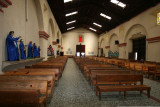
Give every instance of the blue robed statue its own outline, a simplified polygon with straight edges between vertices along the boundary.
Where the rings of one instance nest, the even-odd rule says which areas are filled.
[[[40,50],[41,50],[39,45],[38,48],[38,57],[40,57]]]
[[[8,61],[14,61],[19,60],[19,54],[18,50],[17,41],[21,36],[20,36],[16,38],[12,37],[14,36],[14,31],[10,31],[9,34],[6,39],[7,50],[8,54]]]
[[[39,56],[36,44],[34,42],[33,47],[34,58],[39,57]]]
[[[30,41],[28,47],[28,58],[32,58],[33,56],[33,52],[32,41]]]
[[[21,59],[26,59],[26,52],[24,44],[22,39],[21,38],[19,46],[21,54]]]

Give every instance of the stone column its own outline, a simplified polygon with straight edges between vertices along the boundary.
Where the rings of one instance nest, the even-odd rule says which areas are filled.
[[[45,61],[47,58],[47,53],[48,43],[48,39],[50,36],[44,31],[39,31],[40,44],[41,52],[40,53],[41,57],[45,57]]]

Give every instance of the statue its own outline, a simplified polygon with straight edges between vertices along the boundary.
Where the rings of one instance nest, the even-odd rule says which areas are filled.
[[[12,37],[14,36],[14,31],[10,31],[9,34],[6,39],[7,50],[8,54],[8,61],[14,61],[19,60],[19,53],[18,51],[17,40],[20,38],[22,37],[20,36],[16,38]]]
[[[32,41],[30,41],[28,47],[28,58],[32,58],[33,56],[33,52],[32,45]]]
[[[51,45],[49,45],[47,52],[48,56],[54,56],[54,51]]]
[[[33,54],[34,58],[38,57],[39,56],[38,53],[37,47],[35,43],[33,45]]]
[[[39,45],[38,48],[38,55],[40,58],[40,50],[41,50]]]
[[[19,46],[21,54],[21,59],[26,59],[26,51],[25,47],[23,43],[23,40],[21,38]]]

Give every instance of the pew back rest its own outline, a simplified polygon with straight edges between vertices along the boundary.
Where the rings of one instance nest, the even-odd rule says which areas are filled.
[[[60,73],[61,71],[62,73],[63,67],[62,65],[58,65],[46,64],[40,64],[38,65],[33,65],[30,67],[28,68],[40,68],[47,69],[51,68],[49,69],[54,68],[55,70],[55,68],[59,69]],[[26,68],[27,68],[27,67],[26,66]]]
[[[118,83],[123,82],[140,82],[142,86],[143,82],[143,75],[137,74],[130,75],[126,74],[121,74],[123,75],[117,74],[113,75],[96,75],[96,84],[105,84],[107,82],[120,82]]]
[[[34,107],[38,107],[36,105],[40,104],[39,103],[40,94],[40,90],[30,89],[31,90],[26,89],[28,90],[24,89],[7,89],[3,88],[3,90],[1,87],[0,92],[0,103],[1,107],[3,105],[13,105],[11,106],[16,105],[20,105],[29,104],[33,105],[32,104],[36,106]]]
[[[89,68],[89,72],[92,72],[94,70],[113,70],[114,71],[119,70],[123,70],[123,69],[116,67],[106,67],[102,68],[104,67],[98,68],[96,68],[92,67],[94,68]]]
[[[55,75],[59,73],[59,69],[33,69],[29,68],[31,69],[18,69],[17,72],[28,72],[26,71],[30,72],[34,72],[37,73],[35,72],[40,73],[53,73],[53,78],[55,78]]]
[[[148,70],[149,72],[152,71],[156,71],[156,67],[148,66]]]
[[[20,80],[18,81],[23,80],[21,81],[26,80],[43,80],[47,81],[52,84],[53,82],[53,76],[51,75],[0,75],[0,81],[6,80],[7,81]]]
[[[5,71],[5,75],[52,75],[54,80],[55,78],[55,73],[53,72],[49,72],[45,71],[47,72],[35,71],[36,72],[32,71]]]
[[[86,70],[93,67],[95,68],[98,67],[98,68],[103,67],[112,67],[112,65],[108,65],[100,64],[89,64],[91,63],[87,64],[84,66],[84,70]]]
[[[93,73],[92,71],[90,75],[92,79],[95,79],[96,77],[96,75],[117,75],[115,74],[119,75],[117,74],[121,75],[123,74],[132,75],[136,73],[134,72],[122,70],[118,71],[113,71],[107,70],[109,71],[105,70],[107,71],[101,70],[103,71],[93,70]]]
[[[7,81],[4,80],[0,81],[0,88],[5,88],[20,89],[39,89],[41,93],[47,95],[47,88],[48,90],[47,86],[48,88],[47,81],[45,80],[13,80]]]

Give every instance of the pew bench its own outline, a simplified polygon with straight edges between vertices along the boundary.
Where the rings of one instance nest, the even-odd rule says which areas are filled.
[[[60,65],[61,66],[49,64],[42,63],[44,64],[33,65],[31,66],[25,66],[25,68],[39,69],[59,69],[60,75],[61,78],[62,74],[62,66]]]
[[[2,80],[4,81],[0,81],[0,89],[7,89],[11,91],[13,89],[17,89],[22,90],[20,89],[26,90],[30,90],[32,89],[36,90],[40,90],[40,98],[38,99],[44,99],[45,104],[47,107],[47,93],[48,95],[47,88],[47,81],[43,80],[30,80],[24,81],[26,80],[21,81],[23,80],[20,81],[16,80],[8,81]]]
[[[26,75],[26,76],[36,76],[36,75],[41,75],[44,76],[44,75],[52,75],[52,76],[55,76],[55,74],[50,72],[38,72],[38,71],[35,72],[34,71],[7,71],[5,72],[5,75],[17,75],[18,76],[19,75],[20,76],[20,75]],[[52,98],[52,92],[53,92],[54,82],[53,83],[50,83],[50,81],[46,83],[50,85],[48,86],[49,88],[48,88],[48,94],[49,94],[50,99]],[[51,86],[49,87],[49,86]],[[52,87],[50,88],[50,87]],[[53,81],[54,81],[54,80]],[[58,82],[57,82],[58,83]]]
[[[160,67],[156,67],[150,66],[148,68],[148,78],[149,78],[151,74],[152,76],[152,78],[155,79],[158,77],[160,77]]]
[[[124,93],[124,97],[126,97],[126,92],[129,91],[140,91],[141,94],[143,90],[146,90],[147,92],[148,98],[150,97],[150,93],[151,87],[146,85],[143,85],[143,75],[133,74],[135,75],[128,75],[124,74],[126,75],[96,75],[96,94],[97,96],[99,92],[99,100],[101,100],[101,93],[104,92],[119,92],[123,91]],[[125,82],[140,82],[140,85],[134,84],[136,85],[127,85],[122,83]],[[107,85],[106,82],[118,82],[118,84],[117,85],[113,84],[115,85]]]
[[[0,75],[0,81],[24,81],[25,80],[26,81],[30,80],[28,81],[33,80],[33,81],[36,80],[34,81],[39,80],[43,80],[48,81],[48,88],[47,86],[48,90],[48,94],[50,95],[49,98],[49,102],[51,102],[51,100],[53,93],[54,85],[53,80],[53,76],[51,75]]]
[[[54,78],[57,82],[60,78],[62,74],[60,73],[59,69],[56,69],[56,68],[48,68],[48,69],[47,68],[33,68],[28,66],[25,69],[30,71],[41,71],[41,72],[46,72],[46,71],[49,72],[50,71],[50,72],[54,72],[55,73],[55,78]],[[22,69],[18,69],[18,70],[22,70]],[[24,70],[24,69],[23,69]]]
[[[40,73],[44,72],[45,73],[53,73],[53,77],[54,81],[58,81],[60,77],[60,74],[58,69],[40,69],[36,68],[38,69],[33,68],[35,69],[30,68],[28,69],[19,69],[16,71],[20,72],[24,72],[22,71],[27,72],[25,71],[31,72],[35,72]]]
[[[115,70],[104,70],[106,71],[102,70],[103,71],[99,70],[93,70],[93,72],[91,72],[90,79],[91,86],[94,91],[94,87],[96,84],[96,75],[119,75],[128,74],[126,75],[132,74],[130,75],[134,74],[134,72],[123,70],[116,71],[118,70],[114,71]],[[131,84],[137,84],[134,82],[124,82],[122,83]],[[112,82],[107,82],[106,80],[105,84],[112,84],[114,83]],[[117,82],[115,83],[114,84],[115,84],[119,83]]]
[[[88,68],[85,73],[86,78],[88,79],[92,71],[96,70],[99,71],[97,70],[103,71],[104,70],[117,71],[115,70],[119,71],[117,70],[123,70],[123,69],[116,67],[95,67],[91,68]]]
[[[47,106],[43,103],[45,103],[45,99],[41,97],[40,96],[40,90],[32,89],[15,89],[1,88],[0,91],[0,103],[1,107],[44,107],[45,105],[45,107]]]

